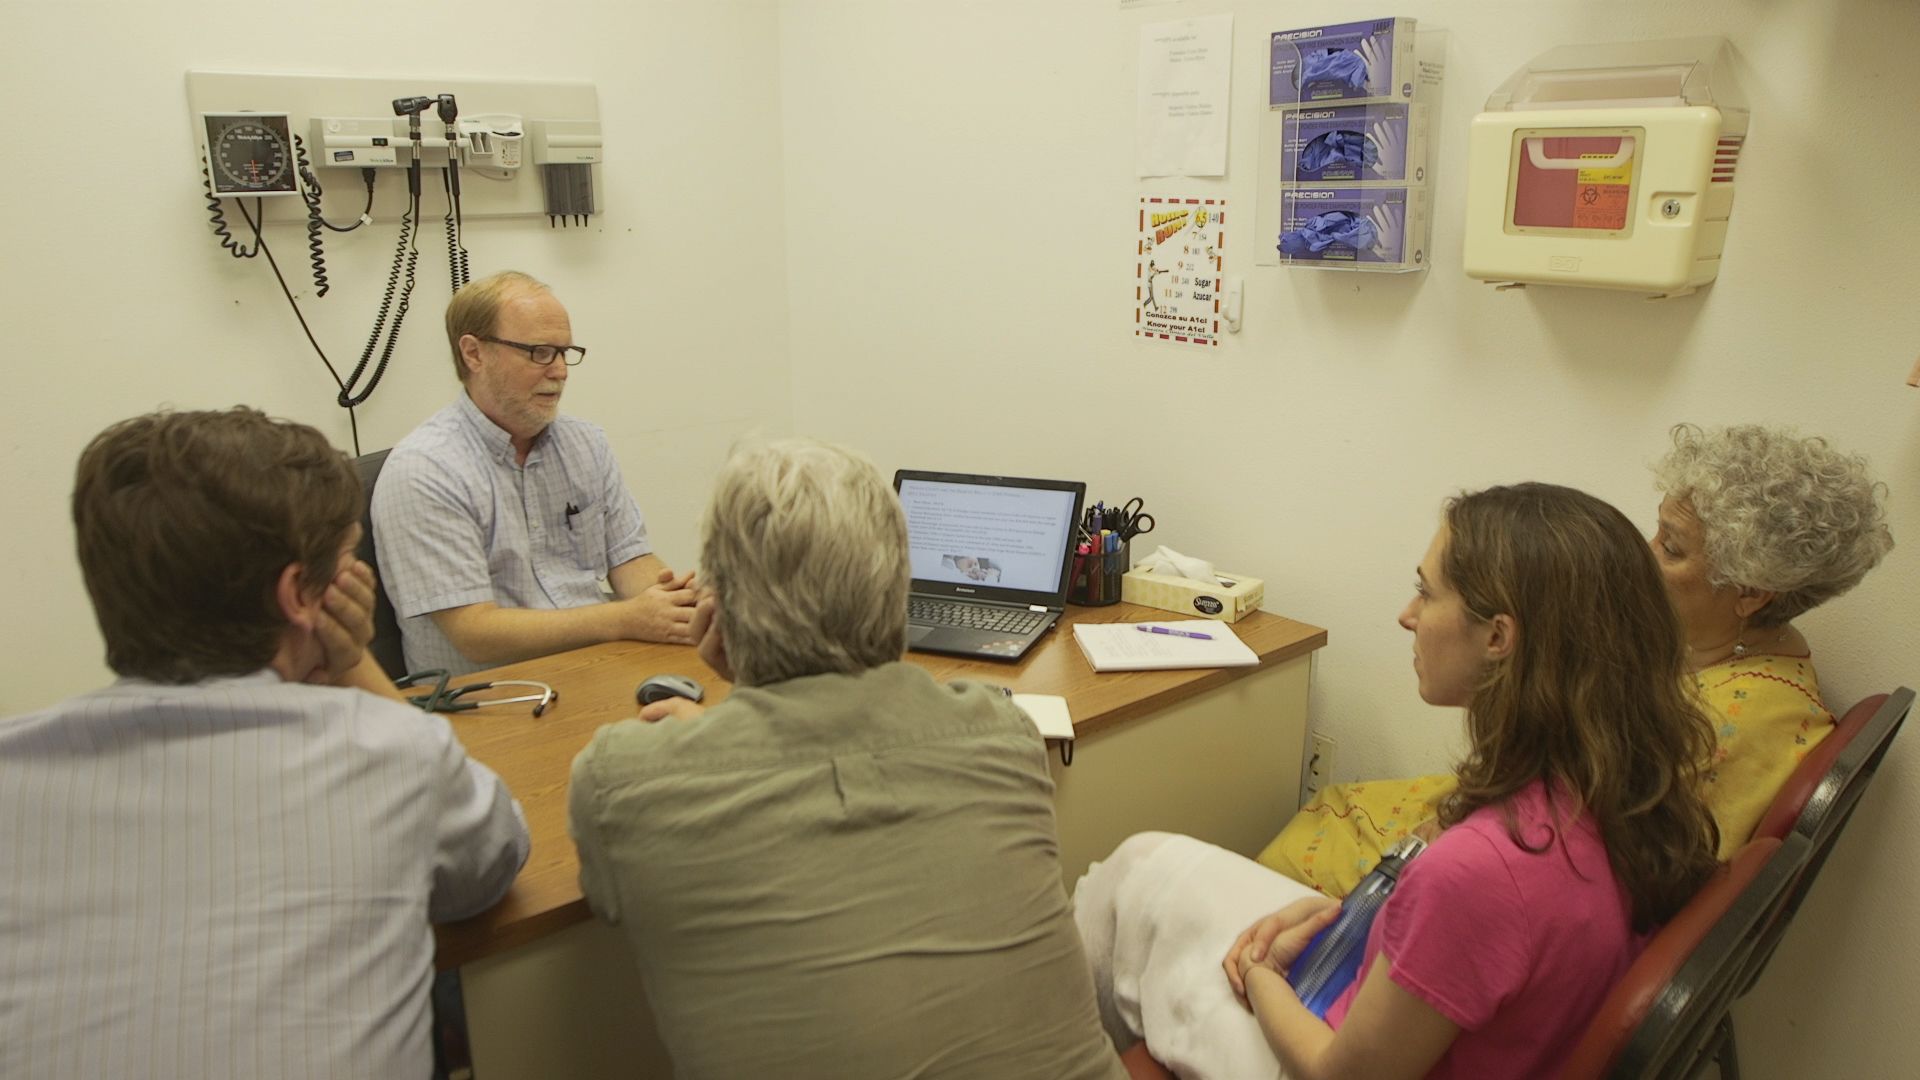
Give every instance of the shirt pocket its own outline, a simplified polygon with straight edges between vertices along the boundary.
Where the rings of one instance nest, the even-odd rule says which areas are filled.
[[[569,530],[575,564],[578,568],[600,578],[605,578],[610,570],[607,553],[605,508],[603,504],[592,504],[583,507],[569,519]]]

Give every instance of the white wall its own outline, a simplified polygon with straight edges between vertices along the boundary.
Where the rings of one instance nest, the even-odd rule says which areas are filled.
[[[1431,272],[1399,279],[1254,267],[1254,162],[1267,30],[1353,18],[1352,4],[1184,2],[1123,12],[1114,0],[510,4],[484,0],[427,9],[351,0],[323,7],[198,4],[8,4],[0,96],[30,132],[34,169],[0,169],[7,252],[0,280],[14,407],[0,456],[11,522],[0,540],[0,714],[46,703],[102,680],[99,645],[73,563],[65,502],[76,452],[105,423],[164,403],[198,408],[244,402],[318,425],[346,446],[346,422],[264,266],[226,260],[207,233],[185,113],[185,69],[578,77],[597,83],[607,127],[606,214],[587,232],[488,222],[468,230],[477,270],[516,264],[555,283],[594,359],[573,378],[567,408],[606,425],[669,562],[689,564],[707,480],[737,433],[790,427],[861,445],[883,464],[1080,476],[1102,492],[1143,494],[1162,521],[1157,539],[1268,578],[1269,608],[1331,629],[1316,672],[1315,723],[1339,739],[1341,778],[1401,774],[1443,766],[1457,718],[1416,703],[1396,613],[1445,493],[1529,476],[1586,486],[1649,521],[1654,498],[1643,471],[1671,422],[1791,421],[1869,453],[1894,492],[1895,554],[1858,593],[1805,620],[1835,704],[1920,676],[1910,664],[1920,624],[1898,606],[1920,583],[1919,449],[1905,376],[1920,320],[1905,259],[1916,237],[1910,53],[1920,45],[1920,9],[1902,0],[1398,3],[1389,10],[1453,30]],[[1731,36],[1754,115],[1722,277],[1701,297],[1661,304],[1584,290],[1495,293],[1459,273],[1465,123],[1495,85],[1528,57],[1557,43],[1709,33]],[[1920,1000],[1915,862],[1880,856],[1920,814],[1920,758],[1898,748],[1763,985],[1743,1011],[1747,1071],[1756,1078],[1905,1073],[1893,1047]],[[1226,181],[1138,182],[1131,175],[1135,31],[1143,21],[1236,10],[1233,143]],[[1130,338],[1132,211],[1152,191],[1229,197],[1229,270],[1248,276],[1246,331],[1204,355]],[[445,296],[430,230],[413,325],[387,389],[362,413],[363,446],[385,447],[453,393],[432,323]],[[336,355],[357,355],[384,275],[391,233],[331,245],[336,293],[306,308]],[[442,12],[462,17],[458,44],[396,62],[365,39],[438,41]],[[300,234],[270,236],[297,274]]]
[[[1428,3],[1179,3],[1122,12],[1115,0],[785,4],[781,44],[796,428],[865,447],[884,465],[1084,477],[1099,496],[1143,495],[1161,523],[1153,538],[1267,579],[1267,608],[1329,628],[1313,694],[1315,725],[1339,739],[1336,778],[1402,775],[1444,767],[1458,715],[1421,706],[1413,693],[1407,637],[1393,625],[1443,496],[1461,488],[1533,477],[1589,488],[1649,524],[1656,500],[1645,470],[1672,422],[1791,421],[1870,455],[1893,492],[1893,530],[1902,544],[1859,592],[1804,620],[1833,704],[1920,677],[1913,660],[1920,624],[1901,603],[1920,583],[1918,392],[1902,385],[1920,336],[1909,257],[1920,227],[1909,185],[1920,167],[1913,131],[1912,51],[1920,48],[1920,9],[1904,0]],[[1558,43],[1726,34],[1753,112],[1722,275],[1703,295],[1662,303],[1583,289],[1497,293],[1460,272],[1466,124],[1495,86],[1527,59]],[[1453,31],[1437,167],[1433,270],[1421,276],[1379,277],[1254,266],[1255,167],[1268,31],[1378,14],[1405,14]],[[1747,1070],[1754,1077],[1906,1074],[1892,1038],[1920,1005],[1920,925],[1910,898],[1920,891],[1914,860],[1879,857],[1920,814],[1920,749],[1897,748],[1763,986],[1742,1011]],[[1226,180],[1140,182],[1132,176],[1134,66],[1141,23],[1220,11],[1236,12],[1232,139]],[[1143,192],[1228,197],[1228,272],[1247,275],[1246,330],[1210,353],[1143,343],[1131,338],[1133,212]]]
[[[424,93],[438,76],[573,79],[596,83],[606,135],[601,215],[587,228],[551,230],[546,221],[469,221],[466,239],[476,275],[515,266],[551,282],[571,310],[576,338],[592,355],[570,378],[566,410],[604,425],[668,563],[692,565],[707,481],[737,434],[790,427],[778,89],[778,9],[772,2],[595,4],[586,0],[400,5],[355,0],[316,6],[212,1],[192,5],[7,3],[0,94],[16,119],[36,118],[32,152],[9,151],[0,181],[7,247],[0,282],[14,405],[0,455],[10,520],[0,545],[0,715],[50,702],[108,677],[74,558],[66,503],[78,450],[108,422],[165,404],[192,409],[245,403],[316,425],[347,449],[347,415],[331,403],[336,389],[303,337],[263,258],[238,263],[217,248],[208,223],[186,105],[186,69],[418,76]],[[414,303],[393,368],[359,419],[364,450],[387,447],[457,392],[440,323],[448,289],[437,177],[430,177]],[[300,228],[269,229],[268,239],[322,342],[344,373],[363,348],[393,253],[393,224],[327,240],[332,292],[313,300]],[[358,180],[331,183],[330,214],[350,218]],[[405,188],[387,176],[380,205],[397,211]],[[407,49],[367,47],[374,40],[416,43]]]

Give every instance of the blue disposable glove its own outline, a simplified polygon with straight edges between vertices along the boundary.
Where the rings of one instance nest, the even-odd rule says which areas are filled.
[[[1358,250],[1369,250],[1374,246],[1376,235],[1375,224],[1366,217],[1345,211],[1332,211],[1311,217],[1301,228],[1281,233],[1278,246],[1282,254],[1293,256],[1321,252],[1336,243],[1346,244]]]
[[[1365,58],[1356,52],[1338,48],[1320,52],[1309,52],[1302,57],[1300,72],[1300,85],[1304,88],[1314,82],[1329,82],[1341,87],[1353,95],[1367,92],[1369,81],[1369,69]]]
[[[1316,137],[1303,148],[1299,164],[1302,171],[1318,173],[1330,165],[1343,162],[1355,166],[1355,170],[1375,163],[1380,153],[1371,139],[1359,132],[1346,130],[1335,130]]]

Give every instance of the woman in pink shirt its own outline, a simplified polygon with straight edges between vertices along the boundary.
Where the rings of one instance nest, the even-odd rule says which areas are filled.
[[[1411,633],[1420,696],[1430,704],[1465,707],[1469,747],[1457,791],[1440,809],[1443,834],[1407,867],[1368,936],[1359,976],[1320,1020],[1302,1005],[1283,976],[1311,937],[1338,915],[1338,903],[1235,854],[1185,837],[1142,833],[1090,870],[1075,892],[1076,916],[1095,968],[1104,1022],[1120,1047],[1143,1038],[1154,1057],[1189,1078],[1523,1078],[1552,1074],[1649,933],[1681,907],[1715,867],[1716,831],[1700,793],[1699,773],[1713,746],[1710,722],[1683,687],[1683,639],[1649,548],[1623,514],[1590,495],[1551,485],[1521,483],[1453,498],[1417,572],[1416,594],[1398,620]]]

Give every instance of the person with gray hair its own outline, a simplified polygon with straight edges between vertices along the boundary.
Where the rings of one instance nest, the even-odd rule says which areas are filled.
[[[904,514],[886,479],[857,453],[808,439],[789,439],[738,448],[717,478],[703,528],[702,581],[691,625],[701,658],[735,688],[709,710],[677,697],[599,731],[573,765],[569,823],[579,851],[582,889],[597,916],[622,929],[637,956],[659,1032],[683,1080],[767,1076],[793,1080],[897,1076],[1120,1080],[1126,1075],[1098,1020],[1090,972],[1063,887],[1044,740],[1000,689],[976,683],[938,684],[923,668],[903,662],[909,570]]]
[[[1709,429],[1683,423],[1671,429],[1672,448],[1653,465],[1656,488],[1663,493],[1651,546],[1685,635],[1691,679],[1715,715],[1716,745],[1705,779],[1707,800],[1720,829],[1720,857],[1727,860],[1747,841],[1777,792],[1800,761],[1832,731],[1837,719],[1823,702],[1809,644],[1792,620],[1857,585],[1893,546],[1885,520],[1886,486],[1873,480],[1865,458],[1836,450],[1828,441],[1776,427],[1740,425]],[[1427,827],[1439,802],[1455,789],[1450,772],[1410,779],[1330,785],[1303,808],[1258,858],[1261,863],[1333,896],[1345,896],[1395,842]]]
[[[1674,447],[1656,466],[1655,486],[1665,494],[1654,546],[1666,567],[1669,591],[1689,630],[1689,646],[1699,667],[1775,644],[1803,653],[1805,642],[1788,624],[1792,619],[1856,586],[1893,546],[1882,504],[1886,486],[1872,481],[1864,458],[1839,452],[1821,438],[1801,438],[1788,431],[1749,424],[1709,430],[1682,423],[1671,431]]]

